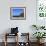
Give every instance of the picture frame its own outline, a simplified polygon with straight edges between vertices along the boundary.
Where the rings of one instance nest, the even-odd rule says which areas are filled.
[[[37,0],[36,3],[36,24],[38,25],[42,25],[40,26],[44,25],[42,26],[46,25],[45,23],[46,21],[46,0]]]
[[[10,7],[10,19],[13,20],[25,20],[26,18],[26,7]]]

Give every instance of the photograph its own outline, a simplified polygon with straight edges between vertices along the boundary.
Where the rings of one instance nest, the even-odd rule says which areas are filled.
[[[22,20],[26,19],[26,8],[24,7],[11,7],[10,10],[10,19],[13,20]]]

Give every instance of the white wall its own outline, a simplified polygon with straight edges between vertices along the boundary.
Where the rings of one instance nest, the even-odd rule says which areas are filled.
[[[0,34],[5,33],[3,32],[8,32],[10,30],[6,30],[12,27],[17,27],[15,26],[19,27],[19,32],[26,32],[24,33],[29,32],[30,34],[30,36],[32,36],[32,32],[33,32],[30,26],[33,24],[36,24],[36,0],[0,0]],[[10,20],[10,7],[18,7],[18,6],[22,7],[26,7],[26,20]]]

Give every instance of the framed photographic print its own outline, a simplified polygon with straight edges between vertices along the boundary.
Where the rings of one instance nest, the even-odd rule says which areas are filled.
[[[46,0],[37,0],[37,14],[39,17],[40,18],[46,18]]]
[[[10,19],[13,20],[22,20],[26,19],[26,7],[11,7],[10,10]]]

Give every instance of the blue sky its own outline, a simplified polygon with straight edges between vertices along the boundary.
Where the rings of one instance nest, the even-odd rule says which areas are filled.
[[[13,13],[12,12],[13,16],[18,16],[25,11],[23,10],[25,9],[12,9]]]

